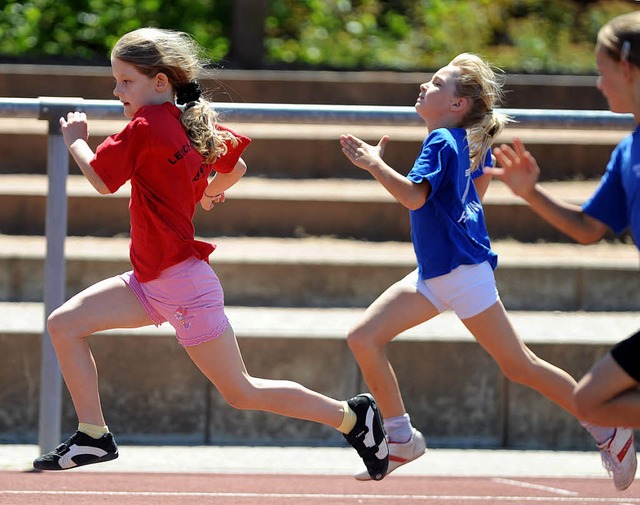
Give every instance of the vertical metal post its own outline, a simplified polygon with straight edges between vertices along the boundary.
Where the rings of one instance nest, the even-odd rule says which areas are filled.
[[[40,386],[39,447],[42,453],[51,451],[60,443],[61,431],[62,378],[56,354],[46,327],[46,318],[64,302],[66,269],[64,249],[64,244],[67,231],[67,204],[66,187],[69,159],[69,154],[63,139],[57,118],[49,118],[47,170],[48,174],[48,190],[45,226],[47,246],[44,273],[45,330],[42,339],[41,373]]]

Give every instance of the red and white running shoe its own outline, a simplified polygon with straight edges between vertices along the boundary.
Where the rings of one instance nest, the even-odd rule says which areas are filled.
[[[416,459],[425,453],[426,449],[426,442],[424,437],[421,432],[413,428],[412,435],[409,441],[401,443],[388,442],[389,454],[389,463],[387,471],[387,475],[399,467]],[[357,480],[365,481],[371,479],[367,471],[363,471],[354,475]]]
[[[597,446],[600,451],[603,466],[612,477],[616,488],[621,491],[627,489],[631,484],[635,477],[637,465],[636,449],[634,442],[634,433],[632,429],[626,428],[617,428],[612,437],[607,441]]]

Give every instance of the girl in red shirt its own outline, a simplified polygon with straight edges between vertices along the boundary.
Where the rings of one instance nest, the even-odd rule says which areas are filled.
[[[247,169],[241,155],[251,140],[217,124],[216,113],[202,96],[196,78],[201,70],[200,49],[191,37],[181,32],[146,28],[128,33],[117,42],[110,55],[115,84],[114,95],[123,103],[125,116],[131,120],[121,132],[106,139],[93,153],[88,144],[87,118],[83,112],[70,112],[60,123],[65,143],[84,175],[100,194],[114,193],[128,180],[131,184],[131,231],[130,254],[133,271],[100,282],[76,295],[53,312],[47,320],[48,329],[79,420],[78,431],[56,449],[35,459],[35,469],[61,470],[118,458],[117,445],[105,422],[99,397],[97,370],[86,336],[115,327],[131,328],[168,322],[176,329],[177,338],[197,367],[210,379],[230,405],[240,409],[261,410],[330,425],[339,430],[362,457],[372,478],[379,480],[387,473],[388,450],[376,402],[366,393],[343,402],[321,395],[293,382],[255,378],[247,373],[235,336],[224,310],[223,288],[207,259],[215,247],[195,239],[192,218],[198,201],[207,211],[224,199],[224,192],[241,179]],[[186,105],[182,111],[175,103]]]

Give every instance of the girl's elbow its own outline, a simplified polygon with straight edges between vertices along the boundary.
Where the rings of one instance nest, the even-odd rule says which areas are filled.
[[[247,166],[243,159],[241,157],[236,164],[234,168],[234,171],[240,179],[242,177],[246,174],[247,170]]]
[[[427,199],[410,199],[404,203],[404,206],[410,210],[413,211],[420,209],[425,203]]]
[[[420,209],[426,202],[429,193],[422,191],[418,191],[413,193],[412,193],[404,204],[408,209],[414,211]]]
[[[581,234],[575,237],[574,238],[578,244],[583,245],[589,245],[594,244],[598,242],[602,239],[602,235],[598,234],[591,234],[585,233],[587,234]]]

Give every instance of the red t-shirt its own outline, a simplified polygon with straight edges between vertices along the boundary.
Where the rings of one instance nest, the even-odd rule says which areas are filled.
[[[180,121],[181,110],[172,103],[166,102],[160,105],[142,106],[124,129],[119,133],[111,136],[98,146],[91,165],[112,193],[116,192],[126,181],[131,180],[130,217],[131,232],[130,259],[139,282],[147,282],[156,278],[162,270],[194,256],[207,261],[216,246],[194,239],[195,230],[192,221],[196,206],[199,202],[208,183],[208,177],[212,170],[223,173],[231,172],[251,139],[233,132],[239,142],[236,148],[228,143],[228,152],[213,164],[203,164],[203,158],[192,146]],[[218,124],[217,129],[226,129]]]

